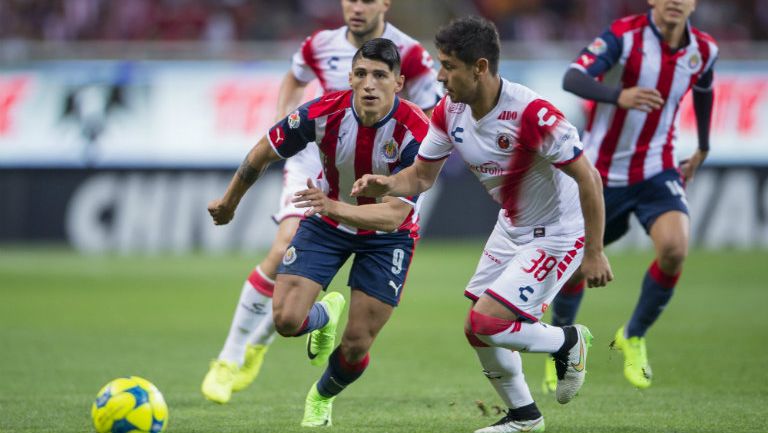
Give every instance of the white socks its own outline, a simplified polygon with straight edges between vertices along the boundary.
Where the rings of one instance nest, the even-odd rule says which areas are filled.
[[[268,332],[274,333],[274,329],[272,317],[272,298],[264,293],[264,290],[257,290],[252,283],[253,277],[244,283],[227,338],[218,359],[224,360],[235,363],[239,366],[243,363],[247,344],[257,329],[264,328],[264,322],[268,322],[264,333]],[[263,340],[272,342],[268,334]],[[258,269],[253,272],[258,273]],[[271,286],[269,291],[271,295]]]
[[[518,408],[529,405],[534,402],[522,371],[522,361],[519,352],[496,347],[473,347],[475,350],[486,375],[492,385],[508,408]]]
[[[561,347],[565,340],[564,332],[561,328],[545,324],[541,322],[530,323],[517,321],[518,322],[510,322],[510,327],[500,332],[489,335],[475,334],[480,340],[489,345],[515,350],[530,352],[551,353],[557,352]]]

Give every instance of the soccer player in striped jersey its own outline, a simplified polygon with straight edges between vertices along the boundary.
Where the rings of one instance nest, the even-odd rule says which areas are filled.
[[[456,149],[492,197],[501,207],[496,225],[487,242],[474,274],[463,294],[473,302],[465,326],[467,338],[477,355],[486,376],[509,409],[502,420],[475,433],[494,433],[544,430],[544,420],[525,381],[519,351],[551,354],[558,362],[557,400],[564,404],[570,402],[585,381],[587,351],[593,337],[583,325],[560,327],[546,325],[539,320],[562,285],[580,264],[591,286],[602,286],[613,278],[603,250],[603,203],[598,173],[587,158],[582,157],[582,147],[576,130],[553,105],[525,86],[507,81],[498,75],[500,46],[495,26],[486,20],[470,17],[455,21],[439,31],[435,39],[441,65],[438,77],[448,92],[434,110],[429,131],[412,166],[392,176],[365,175],[354,184],[353,194],[373,197],[383,195],[406,196],[423,192],[432,186],[449,154]]]
[[[315,427],[331,425],[332,403],[336,395],[362,375],[369,362],[368,350],[400,301],[417,237],[417,197],[352,198],[350,194],[354,180],[366,174],[393,174],[411,165],[428,128],[428,119],[417,106],[396,96],[403,85],[397,46],[388,39],[378,38],[365,42],[354,57],[349,80],[352,90],[332,92],[302,106],[274,126],[249,153],[221,199],[212,201],[208,209],[216,224],[225,224],[231,220],[238,203],[247,190],[271,162],[296,155],[311,142],[317,142],[322,162],[322,186],[315,177],[305,180],[306,188],[296,194],[295,203],[307,212],[283,257],[274,288],[273,307],[274,325],[278,333],[287,337],[309,334],[307,349],[312,365],[328,365],[319,380],[312,385],[306,399],[302,426]],[[335,347],[336,326],[345,304],[344,296],[333,291],[315,303],[318,294],[326,288],[342,265],[355,254],[349,277],[351,292],[348,322],[339,346]]]
[[[319,31],[307,38],[292,58],[291,68],[284,77],[278,97],[277,120],[282,119],[300,104],[307,84],[317,78],[324,94],[349,88],[349,74],[353,56],[363,43],[374,38],[381,37],[392,40],[397,46],[402,59],[401,74],[406,78],[401,96],[417,105],[429,114],[439,98],[440,93],[430,55],[419,43],[386,21],[384,16],[390,4],[390,0],[340,0],[346,25],[336,29]],[[262,262],[255,267],[244,283],[225,343],[217,358],[212,361],[201,387],[205,397],[218,403],[228,403],[233,392],[246,388],[257,376],[268,348],[275,335],[271,311],[272,294],[278,266],[303,216],[303,209],[298,209],[292,201],[295,193],[306,188],[306,179],[317,175],[322,170],[316,143],[309,143],[306,149],[287,160],[284,167],[284,181],[279,210],[273,217],[278,226],[278,231],[270,250]]]
[[[650,387],[652,374],[647,356],[645,335],[671,299],[688,250],[689,221],[684,182],[692,180],[696,171],[705,159],[709,148],[709,128],[713,102],[713,66],[718,55],[718,48],[712,37],[692,26],[688,20],[696,5],[696,0],[648,0],[652,8],[645,14],[625,17],[616,21],[579,54],[564,77],[564,89],[594,102],[584,134],[585,151],[594,162],[602,177],[606,210],[605,244],[611,243],[627,233],[630,214],[634,213],[653,241],[656,257],[645,274],[638,302],[628,322],[617,330],[613,347],[622,351],[624,358],[624,375],[631,384],[639,388]],[[678,165],[675,159],[676,127],[682,98],[692,88],[698,129],[699,147],[690,158]],[[578,271],[564,287],[553,304],[553,324],[563,326],[574,323],[585,285]],[[553,365],[549,361],[543,389],[552,390],[555,384]]]

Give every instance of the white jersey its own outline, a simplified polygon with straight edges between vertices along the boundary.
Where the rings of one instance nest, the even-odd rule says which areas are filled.
[[[475,120],[468,104],[452,103],[447,95],[439,102],[434,111],[428,134],[420,148],[418,158],[435,161],[448,157],[455,148],[495,201],[502,206],[500,220],[511,234],[542,236],[577,233],[584,228],[577,183],[558,169],[580,157],[583,149],[576,130],[554,106],[527,87],[501,79],[502,86],[498,104],[481,119]]]
[[[308,82],[318,78],[324,93],[349,89],[349,74],[352,64],[352,58],[358,49],[347,40],[348,26],[343,26],[337,29],[319,31],[306,39],[299,50],[293,55],[291,71],[299,81]],[[387,22],[382,37],[391,40],[398,47],[401,57],[401,74],[406,78],[403,92],[400,96],[425,110],[434,107],[441,95],[436,77],[436,73],[432,68],[433,61],[430,55],[418,42]]]

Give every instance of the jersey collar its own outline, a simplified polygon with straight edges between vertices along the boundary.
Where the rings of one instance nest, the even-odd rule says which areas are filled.
[[[379,128],[385,124],[393,117],[399,106],[400,100],[396,94],[391,110],[385,116],[370,127],[375,129]],[[356,112],[354,104],[354,92],[350,92],[350,102],[351,110],[355,119],[360,126],[363,126],[361,120]]]
[[[688,48],[693,46],[695,42],[695,39],[691,31],[690,19],[686,21],[686,25],[685,32],[688,38],[688,44],[680,47],[677,49],[672,49],[663,38],[657,26],[654,22],[652,18],[652,8],[647,13],[647,20],[651,29],[654,34],[658,39],[663,49],[670,54],[683,54]]]

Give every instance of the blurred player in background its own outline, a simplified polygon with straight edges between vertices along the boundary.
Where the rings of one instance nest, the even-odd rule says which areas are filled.
[[[657,256],[645,274],[639,300],[629,321],[617,330],[613,347],[622,351],[624,358],[624,375],[630,383],[639,388],[650,387],[652,375],[646,352],[645,334],[661,313],[671,298],[688,251],[689,221],[684,182],[691,181],[709,151],[709,129],[713,103],[713,68],[719,49],[711,37],[690,25],[688,19],[696,4],[695,0],[649,0],[651,8],[647,14],[626,17],[616,21],[580,53],[565,75],[563,88],[594,103],[584,135],[585,150],[602,176],[606,209],[605,243],[610,244],[628,231],[630,214],[634,213],[653,241]],[[678,167],[674,154],[679,107],[684,96],[691,87],[698,129],[698,149]],[[583,294],[583,274],[577,271],[553,302],[553,325],[562,326],[574,323]],[[544,381],[544,390],[554,390],[556,382],[553,362],[549,360]]]
[[[273,127],[248,155],[222,197],[208,205],[215,224],[226,224],[233,216],[238,203],[249,187],[271,162],[296,155],[311,142],[317,142],[323,164],[322,177],[328,193],[315,186],[313,178],[305,179],[305,189],[296,193],[295,204],[308,210],[283,257],[276,280],[273,303],[274,326],[280,334],[287,337],[309,334],[307,353],[313,365],[329,364],[321,378],[312,385],[306,399],[302,426],[318,427],[331,425],[332,402],[339,393],[363,374],[369,362],[369,348],[399,302],[417,238],[417,197],[372,199],[351,197],[351,187],[356,179],[366,174],[393,174],[411,165],[428,128],[428,120],[417,106],[395,96],[403,84],[397,46],[388,39],[378,38],[366,42],[354,56],[349,80],[352,90],[332,92],[302,106]],[[331,292],[315,303],[318,293],[327,288],[337,272],[352,254],[355,255],[348,281],[351,291],[348,322],[340,344],[334,351],[336,328],[346,300],[339,292]]]
[[[402,96],[429,113],[441,96],[430,56],[419,43],[384,20],[384,16],[390,5],[390,0],[342,0],[341,5],[346,25],[337,29],[320,31],[307,38],[292,60],[291,70],[284,77],[278,97],[277,120],[281,119],[300,104],[307,84],[317,77],[324,93],[348,89],[351,60],[356,51],[366,41],[380,37],[392,40],[399,49],[402,60],[401,73],[406,78]],[[316,178],[321,169],[317,146],[311,142],[306,149],[286,161],[284,172],[284,183],[279,212],[272,217],[279,224],[277,235],[267,256],[251,273],[244,284],[227,338],[220,354],[212,363],[202,385],[202,391],[207,399],[223,404],[230,400],[232,391],[239,391],[248,386],[257,376],[267,350],[275,335],[271,311],[271,302],[277,268],[304,214],[304,210],[296,208],[292,201],[295,193],[306,188],[306,178]]]
[[[558,362],[557,400],[564,404],[571,400],[584,382],[587,353],[592,337],[586,327],[579,325],[560,328],[541,323],[540,318],[562,285],[580,264],[591,286],[602,286],[613,278],[603,250],[603,205],[599,175],[587,158],[581,158],[582,147],[576,130],[555,107],[528,88],[501,78],[498,74],[500,45],[495,25],[483,19],[471,17],[454,21],[435,35],[441,66],[438,77],[448,93],[434,109],[429,131],[414,165],[393,176],[366,175],[355,183],[352,194],[367,196],[407,196],[425,191],[433,185],[447,157],[456,149],[493,198],[501,205],[497,223],[488,240],[475,273],[464,292],[472,302],[465,328],[468,341],[476,351],[485,374],[510,410],[496,424],[476,431],[481,433],[531,431],[544,431],[544,421],[524,379],[519,351],[550,353]]]

